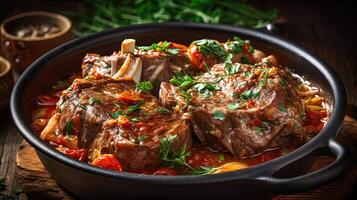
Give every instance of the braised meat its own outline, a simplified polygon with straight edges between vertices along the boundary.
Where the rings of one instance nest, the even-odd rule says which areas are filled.
[[[168,106],[174,109],[176,113],[191,118],[193,129],[198,138],[212,149],[223,152],[227,151],[239,157],[244,157],[251,156],[272,148],[288,146],[292,143],[302,143],[305,139],[305,132],[302,127],[303,121],[301,114],[304,113],[303,101],[297,94],[291,73],[280,68],[262,64],[251,65],[247,64],[226,64],[217,64],[208,72],[194,78],[184,75],[176,75],[171,81],[171,83],[161,83],[160,98],[164,105]]]
[[[79,148],[88,149],[88,157],[90,162],[94,160],[99,156],[103,154],[114,154],[118,161],[123,165],[126,170],[136,170],[158,166],[160,163],[160,138],[165,138],[174,135],[176,135],[172,145],[173,150],[178,150],[191,147],[191,137],[189,128],[182,119],[175,116],[170,110],[163,108],[157,98],[146,92],[137,90],[133,81],[125,80],[115,80],[108,78],[96,79],[89,76],[84,79],[76,79],[70,88],[63,91],[61,98],[57,105],[57,111],[41,134],[41,138],[43,139],[60,143],[69,148]]]
[[[141,81],[150,81],[153,83],[157,83],[158,89],[160,82],[168,81],[174,74],[175,72],[179,72],[184,70],[188,66],[189,62],[187,58],[184,54],[179,53],[174,56],[162,52],[156,51],[146,51],[136,50],[133,54],[135,58],[141,58],[142,64]],[[88,75],[95,75],[111,77],[115,75],[124,63],[125,60],[128,54],[122,54],[116,52],[110,56],[101,56],[98,54],[88,54],[84,57],[82,65],[82,76],[84,77]]]
[[[32,116],[32,127],[46,141],[58,151],[70,157],[94,166],[111,170],[156,175],[199,175],[221,173],[242,169],[271,160],[292,151],[308,141],[321,131],[328,121],[331,109],[320,88],[280,65],[276,57],[253,48],[250,42],[236,36],[224,42],[213,39],[203,39],[192,41],[189,46],[167,41],[162,41],[146,46],[135,46],[135,39],[126,39],[122,41],[120,50],[108,56],[90,53],[85,56],[82,63],[82,72],[57,82],[47,93],[39,95],[36,99],[37,105]],[[197,136],[192,138],[191,131]]]

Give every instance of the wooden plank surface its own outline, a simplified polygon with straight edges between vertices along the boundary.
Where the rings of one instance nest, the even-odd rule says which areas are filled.
[[[357,41],[355,38],[357,34],[357,30],[355,27],[355,20],[357,15],[353,1],[336,0],[334,1],[306,1],[296,0],[290,1],[268,0],[262,1],[254,1],[253,3],[262,8],[277,8],[279,15],[284,23],[279,25],[277,34],[282,37],[298,43],[314,53],[335,68],[345,85],[348,95],[348,103],[357,107]],[[0,114],[0,176],[6,177],[7,191],[9,192],[13,189],[19,186],[14,176],[16,168],[15,164],[16,150],[23,138],[18,134],[10,117],[9,110],[4,113]],[[0,9],[0,22],[5,17],[20,12],[34,10],[53,10],[55,7],[57,10],[80,9],[77,0],[56,1],[32,0],[33,1],[21,0],[13,1],[9,0],[5,0]],[[350,199],[354,199],[348,190],[343,194]],[[356,144],[356,138],[346,141]],[[332,193],[329,199],[335,199]],[[20,199],[27,198],[21,195]],[[338,183],[336,187],[341,186]],[[353,133],[357,133],[355,129]]]

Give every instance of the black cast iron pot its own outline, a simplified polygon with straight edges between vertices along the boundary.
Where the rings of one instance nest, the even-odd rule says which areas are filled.
[[[343,122],[346,100],[345,90],[340,80],[330,66],[302,48],[278,37],[259,31],[222,25],[214,25],[175,23],[158,24],[131,26],[98,33],[71,41],[47,53],[32,64],[22,75],[14,88],[11,98],[11,112],[17,127],[22,135],[36,150],[42,162],[53,178],[66,189],[74,194],[83,198],[92,199],[160,198],[181,199],[203,198],[210,199],[264,197],[277,194],[284,194],[305,191],[326,182],[340,174],[347,166],[346,150],[334,140]],[[266,52],[275,54],[280,62],[322,87],[333,108],[330,119],[325,127],[317,136],[307,143],[294,151],[277,159],[242,170],[222,174],[198,176],[158,176],[116,172],[98,168],[72,159],[58,152],[40,139],[31,129],[31,114],[35,96],[47,90],[53,83],[69,74],[69,72],[79,72],[82,57],[89,52],[95,52],[104,55],[120,48],[121,41],[126,38],[135,38],[139,45],[148,44],[164,40],[187,44],[196,39],[209,38],[224,41],[236,35],[251,40],[253,46]],[[318,171],[302,174],[306,160],[316,153],[330,154],[336,157],[335,161]]]

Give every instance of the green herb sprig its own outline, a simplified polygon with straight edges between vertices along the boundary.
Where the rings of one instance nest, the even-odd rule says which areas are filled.
[[[85,5],[86,9],[79,13],[69,12],[63,13],[72,17],[77,18],[79,22],[75,34],[80,36],[95,32],[103,31],[109,29],[136,24],[140,24],[160,22],[170,21],[187,22],[193,22],[217,24],[219,23],[228,24],[235,26],[240,26],[256,28],[261,28],[272,22],[277,16],[276,10],[259,10],[248,4],[233,0],[222,1],[220,0],[202,0],[198,1],[182,0],[124,0],[120,1],[116,0],[86,0]]]

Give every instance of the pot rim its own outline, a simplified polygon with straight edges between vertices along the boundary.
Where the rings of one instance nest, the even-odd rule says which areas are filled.
[[[159,185],[186,185],[207,184],[241,180],[253,180],[257,177],[270,174],[277,170],[281,167],[305,156],[317,148],[327,145],[329,139],[334,138],[341,127],[345,112],[346,96],[344,88],[341,81],[334,70],[328,65],[320,59],[301,47],[289,41],[273,35],[257,30],[246,28],[241,28],[224,25],[217,25],[193,23],[184,23],[169,22],[164,23],[137,25],[115,29],[93,34],[82,38],[78,38],[62,45],[50,51],[35,61],[22,75],[17,82],[12,92],[10,105],[11,113],[17,128],[21,134],[36,150],[57,161],[65,165],[82,171],[87,173],[119,179],[138,184],[141,183]],[[162,28],[203,29],[207,31],[222,31],[237,34],[247,35],[281,47],[304,58],[320,71],[327,80],[332,90],[333,102],[333,109],[329,121],[320,133],[308,142],[291,152],[278,158],[241,170],[219,174],[205,175],[162,176],[154,175],[147,175],[124,172],[116,172],[92,166],[86,163],[81,162],[64,155],[52,148],[38,137],[27,124],[22,109],[21,96],[26,88],[26,82],[31,81],[31,77],[41,70],[47,61],[57,56],[58,53],[63,52],[81,44],[87,43],[101,37],[106,38],[123,33],[130,34],[137,32],[144,32],[151,29],[157,30]]]
[[[51,12],[43,11],[32,11],[30,12],[26,12],[15,15],[4,20],[1,24],[0,31],[1,29],[1,34],[5,36],[10,39],[18,41],[27,41],[25,42],[38,41],[49,40],[60,37],[70,31],[72,24],[70,20],[66,16],[59,14]],[[41,16],[49,18],[53,18],[63,22],[64,24],[64,28],[59,31],[58,33],[52,34],[47,37],[38,37],[32,38],[20,37],[10,33],[5,28],[6,24],[10,23],[13,21],[23,18],[30,18],[34,16]]]

